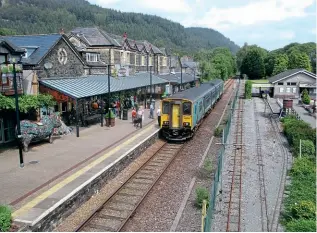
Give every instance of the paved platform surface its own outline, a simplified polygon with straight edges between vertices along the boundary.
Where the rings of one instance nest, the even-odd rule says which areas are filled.
[[[24,168],[19,168],[19,154],[17,149],[12,149],[0,152],[0,204],[10,204],[14,210],[18,209],[31,199],[39,195],[68,177],[97,159],[104,155],[106,151],[113,147],[123,144],[129,139],[141,132],[146,132],[147,125],[151,123],[157,128],[157,120],[148,119],[149,110],[145,110],[145,117],[143,129],[136,129],[131,122],[131,113],[129,116],[129,120],[125,121],[117,119],[115,127],[109,128],[96,125],[82,131],[78,139],[75,133],[61,138],[55,139],[53,145],[46,142],[30,147],[30,151],[24,154]],[[129,141],[128,147],[139,142],[142,139],[138,137],[131,141]],[[119,153],[123,152],[117,149]],[[105,166],[100,164],[97,166]],[[125,137],[127,138],[124,142]]]
[[[310,114],[307,110],[305,110],[302,106],[295,103],[293,105],[294,110],[299,114],[302,120],[310,124],[312,128],[316,128],[316,118],[315,118],[311,115]]]

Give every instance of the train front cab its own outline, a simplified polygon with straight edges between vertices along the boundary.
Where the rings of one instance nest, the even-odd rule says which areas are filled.
[[[183,141],[187,139],[192,137],[193,133],[192,132],[192,108],[193,106],[191,100],[177,99],[166,99],[161,102],[162,115],[161,113],[161,133],[163,137],[169,140],[174,141]]]

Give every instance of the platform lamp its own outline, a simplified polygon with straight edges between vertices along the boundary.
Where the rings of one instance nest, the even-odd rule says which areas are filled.
[[[17,85],[16,68],[16,64],[18,64],[22,66],[22,54],[18,62],[15,61],[15,58],[9,58],[9,61],[2,63],[3,65],[7,65],[12,64],[13,66],[13,84],[14,88],[15,104],[16,117],[17,125],[17,137],[18,141],[19,155],[20,167],[23,168],[24,166],[24,162],[23,155],[21,137],[22,139],[20,122],[19,113],[19,109],[18,94]]]
[[[114,65],[108,64],[107,68],[108,66],[108,112],[109,110],[108,114],[109,126],[107,127],[111,127],[111,123],[109,122],[111,122],[110,103],[111,94],[110,85],[111,87],[110,82],[111,70],[111,66],[115,66]]]

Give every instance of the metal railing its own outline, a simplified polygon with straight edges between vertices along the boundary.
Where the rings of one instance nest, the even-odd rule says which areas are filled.
[[[211,231],[212,219],[214,215],[216,199],[217,199],[217,195],[221,181],[221,177],[223,165],[224,159],[223,161],[225,150],[225,145],[227,141],[229,135],[231,124],[232,119],[235,109],[237,100],[239,96],[240,80],[238,82],[237,88],[234,99],[233,99],[227,120],[226,126],[224,127],[223,132],[223,144],[218,154],[217,161],[217,167],[215,173],[214,178],[211,185],[210,192],[210,199],[208,205],[207,211],[203,214],[204,220],[202,220],[202,229],[205,233]]]

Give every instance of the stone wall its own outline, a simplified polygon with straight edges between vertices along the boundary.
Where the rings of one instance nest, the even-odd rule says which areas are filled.
[[[39,78],[60,77],[80,76],[84,75],[84,65],[81,60],[77,57],[75,53],[63,39],[61,39],[53,49],[45,58],[39,65],[41,69],[38,73]],[[67,55],[67,59],[66,63],[61,64],[58,59],[59,55],[58,56],[58,51],[63,48],[65,52],[66,50]],[[51,63],[53,68],[49,69],[45,69],[44,66],[45,63]]]

